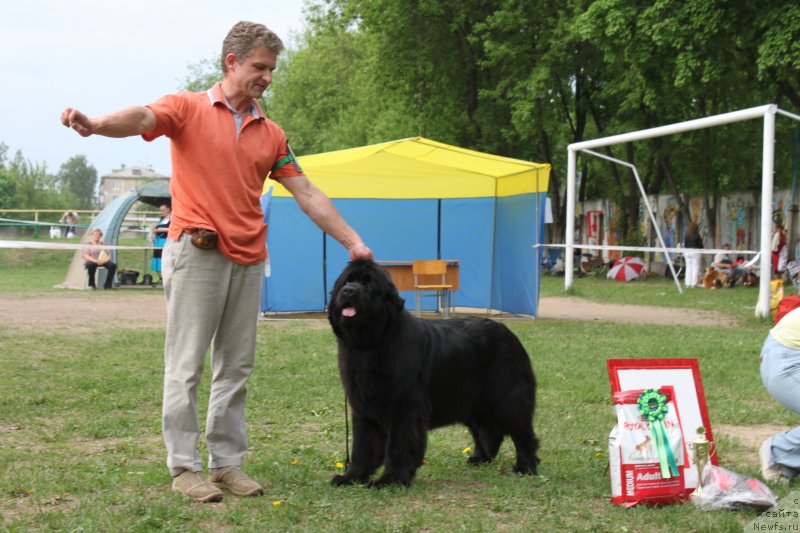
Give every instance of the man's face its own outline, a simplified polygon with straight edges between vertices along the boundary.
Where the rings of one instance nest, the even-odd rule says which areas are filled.
[[[277,65],[277,54],[264,47],[258,47],[249,56],[242,61],[237,59],[230,53],[227,64],[228,70],[227,75],[240,94],[245,94],[250,97],[256,99],[260,98],[272,81],[272,74]]]

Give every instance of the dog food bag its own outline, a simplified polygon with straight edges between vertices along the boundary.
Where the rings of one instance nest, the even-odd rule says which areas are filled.
[[[609,456],[612,503],[629,507],[642,503],[651,504],[666,504],[686,501],[688,495],[684,485],[684,460],[685,454],[682,430],[673,387],[664,386],[657,389],[633,390],[614,393],[613,398],[617,421],[609,436]]]

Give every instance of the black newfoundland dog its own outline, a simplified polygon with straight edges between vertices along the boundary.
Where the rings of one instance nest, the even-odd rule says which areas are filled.
[[[350,262],[336,282],[331,295],[328,317],[338,341],[338,359],[341,379],[352,410],[353,442],[352,462],[344,473],[333,478],[330,483],[337,486],[358,483],[378,487],[394,484],[409,486],[425,455],[428,430],[459,422],[468,427],[475,441],[470,463],[487,463],[495,458],[505,435],[509,435],[516,446],[515,473],[536,474],[538,441],[532,428],[536,383],[529,356],[516,336],[503,324],[485,318],[458,318],[446,320],[421,320],[409,314],[390,277],[380,266],[371,261]],[[377,480],[369,483],[370,476],[383,464],[383,473]]]

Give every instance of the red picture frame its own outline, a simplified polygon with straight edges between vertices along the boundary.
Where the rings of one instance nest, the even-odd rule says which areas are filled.
[[[714,438],[707,407],[698,360],[691,358],[657,358],[653,359],[608,359],[607,363],[612,393],[628,390],[637,390],[667,386],[674,386],[677,409],[680,414],[684,443],[687,444],[699,437],[696,431],[699,426],[704,426],[706,439],[713,442]],[[691,452],[685,464],[685,487],[692,490],[697,486],[697,472]],[[713,453],[709,460],[714,466],[719,464],[717,454]]]

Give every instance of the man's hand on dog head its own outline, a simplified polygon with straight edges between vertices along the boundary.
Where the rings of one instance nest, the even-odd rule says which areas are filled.
[[[349,257],[351,261],[360,260],[373,260],[373,255],[371,249],[364,244],[363,242],[359,242],[353,246],[349,249]]]

